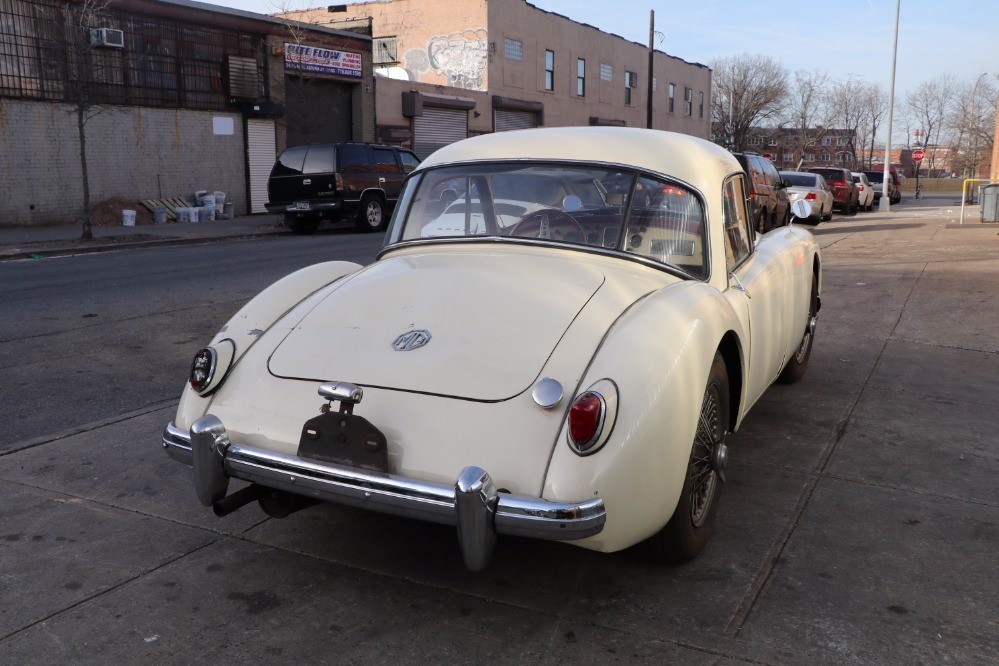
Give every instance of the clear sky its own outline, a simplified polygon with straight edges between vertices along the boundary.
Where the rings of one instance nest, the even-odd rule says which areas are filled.
[[[656,48],[686,60],[708,64],[715,58],[746,53],[768,54],[781,62],[790,72],[800,69],[825,71],[838,80],[851,77],[882,83],[887,91],[890,76],[895,0],[621,0],[530,0],[530,4],[646,45],[649,32],[649,10],[655,10],[656,30],[663,35]],[[999,0],[901,0],[896,78],[896,95],[903,95],[923,81],[948,72],[970,83],[985,71],[993,78],[999,71]],[[281,7],[322,7],[329,4],[342,4],[348,0],[213,0],[212,4],[271,14]]]

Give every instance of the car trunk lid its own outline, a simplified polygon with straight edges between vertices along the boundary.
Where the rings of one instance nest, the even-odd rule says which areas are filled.
[[[509,251],[408,254],[383,259],[336,286],[292,328],[272,354],[268,366],[275,376],[324,381],[346,381],[361,385],[484,401],[500,401],[518,394],[532,385],[565,331],[606,278],[599,269],[574,261],[572,252],[558,257],[547,251]]]

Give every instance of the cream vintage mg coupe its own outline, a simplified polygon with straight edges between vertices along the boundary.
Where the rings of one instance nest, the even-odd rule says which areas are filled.
[[[242,308],[196,356],[174,421],[166,426],[161,442],[171,457],[192,465],[195,490],[200,501],[221,516],[253,501],[276,518],[320,500],[454,525],[466,566],[476,571],[487,565],[497,534],[568,542],[607,553],[642,543],[654,559],[690,561],[705,547],[715,519],[727,456],[725,439],[774,380],[795,381],[803,375],[811,352],[821,285],[820,254],[811,233],[792,225],[756,237],[747,209],[747,182],[738,162],[724,149],[691,136],[629,128],[554,128],[499,133],[468,139],[434,152],[407,180],[378,260],[367,266],[330,261],[295,272],[268,288]],[[230,478],[250,483],[230,494]]]

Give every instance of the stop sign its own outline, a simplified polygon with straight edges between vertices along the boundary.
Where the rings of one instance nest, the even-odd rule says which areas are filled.
[[[770,153],[764,153],[763,156],[764,158],[772,160],[774,156]]]
[[[912,159],[916,162],[921,162],[924,157],[924,153],[923,149],[918,148],[912,151]]]

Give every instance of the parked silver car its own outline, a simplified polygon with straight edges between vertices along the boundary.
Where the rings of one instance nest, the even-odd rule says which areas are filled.
[[[824,178],[819,174],[807,172],[781,171],[780,174],[784,181],[790,183],[787,191],[790,201],[805,200],[812,205],[812,214],[807,221],[813,223],[828,220],[832,218],[834,198],[832,193]]]
[[[874,188],[866,174],[861,172],[852,172],[853,180],[859,190],[859,209],[863,211],[869,211],[873,210],[875,195]]]

